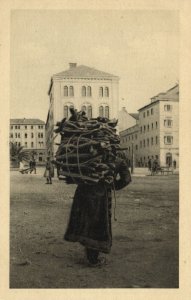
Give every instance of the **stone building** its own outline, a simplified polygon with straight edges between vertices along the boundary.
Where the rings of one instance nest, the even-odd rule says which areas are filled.
[[[125,107],[121,107],[123,108],[119,111],[118,120],[118,127],[119,131],[122,131],[126,129],[127,128],[134,126],[138,123],[139,114],[137,113],[128,113],[128,112]]]
[[[41,120],[37,119],[28,119],[25,118],[21,119],[10,119],[10,142],[15,142],[18,146],[22,146],[33,154],[38,164],[43,164],[45,161],[46,155],[45,134],[45,122]]]
[[[119,104],[119,77],[99,70],[82,65],[79,66],[75,63],[69,63],[69,69],[60,73],[56,74],[52,76],[48,93],[50,100],[49,109],[46,124],[46,141],[48,153],[54,155],[57,147],[55,144],[60,140],[56,137],[53,131],[57,122],[62,120],[64,117],[69,118],[70,114],[69,107],[73,107],[79,111],[81,110],[86,111],[88,117],[93,117],[102,116],[110,118],[118,118]]]
[[[158,159],[160,165],[164,166],[168,165],[172,166],[175,162],[177,168],[179,165],[179,86],[176,85],[165,93],[161,93],[151,98],[151,102],[143,107],[139,109],[139,120],[137,125],[120,132],[122,146],[128,148],[127,153],[131,160],[133,156],[135,166],[147,166],[148,159]]]

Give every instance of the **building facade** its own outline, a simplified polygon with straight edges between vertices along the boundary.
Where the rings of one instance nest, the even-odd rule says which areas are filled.
[[[37,163],[38,164],[44,164],[44,163],[46,159],[46,154],[45,133],[45,122],[41,120],[37,119],[28,119],[24,118],[22,119],[10,119],[10,142],[14,142],[15,143],[19,146],[23,146],[23,147],[31,152],[32,155],[33,153]]]
[[[134,114],[130,113],[129,114],[125,107],[121,107],[123,108],[119,111],[118,120],[118,126],[119,132],[120,132],[127,129],[128,128],[129,128],[136,125],[138,121],[139,115],[138,113]]]
[[[134,159],[134,166],[147,166],[148,158],[157,159],[161,166],[174,165],[179,166],[179,86],[176,85],[165,93],[161,93],[151,99],[151,102],[147,105],[139,109],[139,120],[137,125],[120,132],[122,146],[127,148],[127,153],[131,160]],[[135,143],[135,133],[138,136]]]
[[[69,63],[69,69],[65,71],[52,76],[48,93],[50,98],[49,110],[46,123],[46,142],[49,155],[54,155],[57,148],[56,144],[59,140],[54,133],[56,123],[64,118],[69,118],[70,114],[70,108],[73,107],[79,111],[86,111],[88,118],[101,116],[109,118],[118,118],[119,104],[119,77],[111,74],[107,73],[82,65],[78,66],[74,63]]]

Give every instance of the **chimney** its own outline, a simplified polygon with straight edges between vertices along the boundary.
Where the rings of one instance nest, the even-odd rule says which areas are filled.
[[[70,69],[75,68],[77,67],[77,63],[69,63],[69,67]]]

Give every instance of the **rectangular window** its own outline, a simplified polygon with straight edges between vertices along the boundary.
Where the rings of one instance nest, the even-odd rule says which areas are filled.
[[[42,127],[39,125],[38,128],[39,129]]]
[[[15,129],[17,129],[17,125],[16,124]]]
[[[144,127],[144,133],[146,129],[146,128],[145,124]]]
[[[40,138],[40,133],[38,133],[38,138]]]
[[[147,139],[147,146],[149,146],[149,139]]]
[[[143,147],[145,147],[145,140],[143,140]]]
[[[25,138],[27,138],[27,133],[25,133]]]
[[[151,124],[152,126],[152,130],[153,128],[153,123]]]
[[[25,126],[25,129],[27,129],[27,126]]]
[[[164,136],[164,144],[170,145],[168,144],[173,144],[173,136]]]
[[[27,148],[27,142],[25,142],[25,148]]]
[[[43,138],[43,133],[41,133],[41,138]]]
[[[142,125],[140,128],[140,132],[142,133]]]
[[[151,115],[153,115],[154,111],[153,112],[153,108],[151,108]]]
[[[153,145],[153,136],[151,139],[151,145]]]
[[[137,139],[137,134],[135,134],[135,139]]]
[[[11,126],[11,129],[13,129],[13,126]]]
[[[156,130],[158,126],[157,120],[156,123]]]
[[[142,141],[140,141],[140,148],[142,148]]]
[[[34,143],[32,141],[31,143],[31,148],[35,147],[34,146]]]
[[[149,110],[147,110],[147,116],[149,116]]]
[[[18,133],[18,138],[20,138],[20,133]]]
[[[167,111],[172,111],[172,105],[164,105],[164,110]]]
[[[34,138],[34,133],[32,131],[31,136],[31,138]]]
[[[33,126],[31,126],[31,129],[33,129]]]
[[[145,113],[144,111],[143,116],[145,119]]]
[[[135,149],[138,150],[138,145],[137,146],[136,144]]]
[[[10,138],[13,138],[13,133],[10,133]]]
[[[158,143],[158,136],[156,136],[155,141],[157,145]]]
[[[173,121],[169,119],[165,120],[164,121],[164,126],[167,127],[172,127]]]
[[[149,126],[148,124],[147,129],[149,132]]]
[[[15,133],[15,138],[17,138],[17,133]]]

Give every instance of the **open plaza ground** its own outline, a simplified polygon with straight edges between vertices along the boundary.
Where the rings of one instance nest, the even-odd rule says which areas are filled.
[[[132,183],[121,191],[116,192],[117,202],[116,214],[117,222],[112,219],[113,243],[111,254],[105,256],[108,264],[100,268],[90,268],[85,261],[83,247],[77,243],[70,243],[63,240],[63,236],[68,222],[72,201],[76,186],[67,184],[55,178],[52,185],[46,185],[42,169],[37,169],[37,174],[21,174],[17,171],[11,171],[10,227],[10,288],[17,288],[178,288],[179,263],[178,258],[179,192],[179,180],[178,175],[132,177]]]

